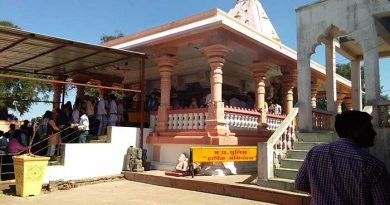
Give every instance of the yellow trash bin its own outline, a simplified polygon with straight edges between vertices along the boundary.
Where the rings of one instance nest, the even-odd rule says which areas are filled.
[[[41,191],[42,187],[43,177],[45,173],[48,163],[49,158],[40,156],[33,155],[29,155],[25,154],[26,155],[13,156],[16,187],[16,195],[23,197],[34,195],[39,195]]]

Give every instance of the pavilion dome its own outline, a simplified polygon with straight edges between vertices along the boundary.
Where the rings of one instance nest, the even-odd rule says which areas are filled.
[[[260,33],[270,38],[280,42],[280,39],[275,30],[271,22],[261,4],[258,0],[235,0],[234,6],[230,9],[228,13],[236,19],[245,24],[252,27]]]

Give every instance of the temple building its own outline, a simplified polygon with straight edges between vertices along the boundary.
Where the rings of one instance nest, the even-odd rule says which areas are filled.
[[[146,80],[146,94],[150,94],[155,90],[160,90],[161,96],[159,109],[150,113],[150,127],[153,131],[146,140],[153,153],[152,165],[159,169],[168,169],[175,165],[178,154],[189,151],[190,146],[251,145],[266,141],[281,123],[297,101],[296,87],[297,65],[297,52],[283,44],[261,4],[258,0],[236,1],[229,13],[215,9],[175,21],[137,33],[122,37],[103,44],[108,47],[132,50],[146,53],[150,56],[146,62],[145,76]],[[312,78],[310,93],[311,97],[309,104],[316,108],[316,98],[324,94],[326,78],[324,67],[312,61],[310,65]],[[345,102],[349,110],[353,107],[350,101],[352,95],[351,82],[335,74],[335,86],[340,94],[333,112],[341,111],[341,103]],[[121,74],[124,78],[122,83],[130,87],[139,84],[138,79],[139,73],[130,65],[121,65],[121,70],[128,70]],[[281,105],[283,114],[267,114],[265,105],[268,100]],[[233,98],[246,101],[253,97],[253,106],[240,106],[236,103],[228,103]],[[196,100],[197,107],[190,106],[191,100]],[[318,116],[331,115],[319,111]],[[319,129],[327,124],[319,124]]]
[[[389,131],[390,123],[390,101],[380,101],[379,58],[390,56],[389,28],[390,2],[386,0],[369,1],[363,0],[323,0],[297,8],[297,20],[298,52],[283,44],[259,0],[236,0],[228,12],[214,9],[107,42],[101,46],[91,45],[0,27],[0,34],[7,37],[1,52],[13,52],[18,54],[12,61],[2,61],[2,69],[21,71],[37,74],[53,73],[53,108],[57,108],[64,99],[65,84],[77,82],[77,97],[85,96],[85,87],[93,85],[102,97],[112,90],[125,91],[124,106],[126,111],[125,120],[129,126],[108,126],[108,136],[104,136],[106,144],[64,144],[65,163],[63,167],[50,167],[46,179],[75,179],[85,177],[109,175],[122,172],[122,157],[128,145],[144,147],[154,169],[174,171],[179,155],[189,152],[191,147],[242,146],[257,146],[257,162],[245,162],[233,163],[238,172],[257,170],[259,185],[294,191],[295,177],[309,150],[319,144],[335,141],[337,137],[333,130],[334,116],[346,110],[362,110],[371,114],[377,134],[376,146],[369,151],[390,167]],[[350,60],[351,72],[351,81],[336,74],[336,52]],[[316,48],[321,43],[325,45],[325,67],[310,59]],[[24,46],[34,46],[34,55],[30,56],[22,52]],[[79,156],[90,157],[85,152],[96,154],[95,161],[84,159]],[[363,65],[366,82],[362,83],[361,64]],[[100,162],[110,161],[110,166]],[[363,99],[362,86],[366,89]],[[141,129],[145,122],[147,129]]]

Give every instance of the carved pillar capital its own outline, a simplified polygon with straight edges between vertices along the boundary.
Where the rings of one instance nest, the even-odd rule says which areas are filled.
[[[254,78],[256,82],[255,86],[256,94],[255,99],[256,109],[260,110],[261,115],[259,125],[262,126],[266,123],[266,117],[267,113],[266,113],[264,108],[265,100],[265,85],[266,75],[267,71],[273,67],[273,65],[269,63],[265,62],[256,62],[248,66],[249,70],[252,71]]]
[[[285,112],[287,114],[291,112],[293,108],[293,88],[295,87],[296,81],[296,74],[291,72],[283,72],[282,79],[281,77],[282,83],[282,91],[284,96],[283,99],[283,109]]]
[[[295,73],[287,72],[283,72],[283,74],[281,78],[282,82],[282,85],[283,89],[293,89],[295,87],[296,81],[296,75]]]
[[[346,95],[345,93],[337,93],[337,102],[336,100],[337,106],[337,113],[341,113],[342,111],[342,107],[341,107],[343,100]]]
[[[255,79],[257,81],[265,80],[265,78],[267,71],[273,67],[273,64],[266,62],[257,62],[248,66],[248,67],[252,72]]]
[[[219,57],[219,59],[225,59],[227,55],[231,53],[233,50],[224,45],[220,44],[215,44],[213,45],[201,48],[201,52],[209,59],[213,59],[215,57]]]

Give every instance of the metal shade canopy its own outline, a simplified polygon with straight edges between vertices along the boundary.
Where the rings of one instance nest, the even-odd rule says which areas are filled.
[[[131,51],[116,49],[74,41],[39,34],[2,26],[0,26],[0,71],[11,71],[51,75],[69,75],[94,69],[98,70],[105,67],[114,66],[120,63],[131,61],[138,61],[147,58],[145,54]]]
[[[142,143],[143,141],[143,130],[144,94],[144,72],[146,55],[142,53],[110,48],[106,47],[68,40],[55,37],[38,34],[8,27],[0,26],[0,77],[20,79],[36,81],[42,81],[55,84],[91,87],[129,92],[137,92],[141,94],[140,131],[140,137]],[[10,74],[6,74],[8,71],[46,75],[61,76],[65,78],[84,74],[92,79],[99,70],[105,70],[105,74],[100,73],[99,77],[104,81],[111,80],[117,76],[113,75],[110,76],[106,69],[112,67],[117,68],[114,70],[120,70],[118,64],[136,64],[140,71],[139,74],[140,89],[135,90],[131,89],[94,85],[83,83],[64,81],[54,79],[52,80],[25,76],[21,76]],[[143,144],[140,143],[141,149]]]

